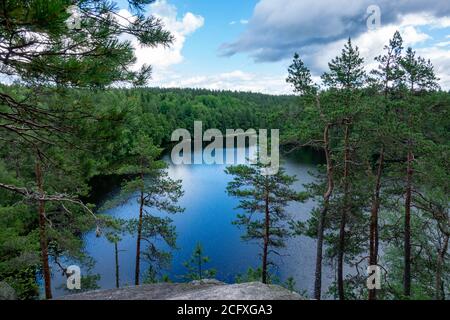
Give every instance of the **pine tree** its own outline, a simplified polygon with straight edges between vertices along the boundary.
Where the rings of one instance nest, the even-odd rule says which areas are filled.
[[[317,85],[313,82],[310,71],[301,59],[299,54],[295,52],[292,64],[288,67],[288,78],[285,80],[292,85],[296,92],[302,96],[315,95],[318,90]]]
[[[160,21],[152,16],[146,17],[143,12],[143,6],[153,1],[145,0],[128,1],[136,13],[132,24],[120,19],[116,3],[105,0],[86,0],[72,1],[50,0],[37,0],[25,1],[4,1],[0,17],[0,43],[4,49],[0,55],[1,68],[0,73],[19,77],[24,84],[34,86],[33,95],[38,96],[40,89],[48,85],[90,88],[100,88],[119,81],[126,81],[138,85],[144,84],[149,78],[151,70],[150,66],[145,66],[139,71],[131,70],[136,59],[130,42],[118,40],[119,36],[127,34],[137,39],[142,46],[170,45],[172,39],[171,35],[163,29]],[[2,122],[0,128],[20,137],[29,143],[40,139],[41,132],[51,131],[55,134],[61,134],[61,128],[57,127],[57,119],[64,118],[64,109],[58,114],[50,113],[38,104],[29,104],[19,97],[2,92],[0,96],[0,102],[10,110],[0,114]],[[67,22],[71,15],[68,11],[69,4],[79,8],[81,28],[75,30],[70,28]]]
[[[84,113],[77,110],[73,115],[70,108],[48,109],[48,104],[42,102],[41,92],[52,92],[57,94],[62,87],[102,88],[119,81],[124,81],[139,85],[144,84],[149,77],[151,69],[148,65],[136,72],[131,69],[136,60],[131,43],[119,40],[119,36],[126,34],[136,37],[143,46],[169,45],[172,39],[171,35],[163,29],[159,20],[153,17],[144,17],[143,7],[149,0],[130,0],[129,3],[137,14],[133,23],[122,23],[118,16],[116,4],[110,1],[84,0],[76,1],[46,0],[16,1],[3,1],[3,7],[0,13],[0,44],[3,49],[0,55],[0,74],[17,77],[24,85],[31,87],[31,98],[0,91],[0,128],[7,143],[15,141],[28,146],[29,150],[37,155],[35,168],[37,191],[0,183],[0,188],[20,194],[29,200],[34,199],[38,205],[42,266],[45,283],[45,292],[47,300],[52,297],[48,259],[48,246],[45,205],[48,202],[75,202],[74,197],[60,194],[47,195],[44,189],[42,166],[44,160],[49,161],[44,152],[42,145],[62,144],[68,146],[67,137],[74,133],[67,124],[68,116],[76,118]],[[79,6],[81,28],[71,29],[66,21],[70,18],[69,5]],[[81,207],[86,208],[80,201]]]
[[[350,38],[342,51],[341,55],[332,60],[329,64],[330,71],[323,74],[322,78],[325,85],[338,91],[338,97],[342,102],[344,106],[342,111],[336,111],[341,114],[344,131],[343,143],[344,147],[343,170],[342,185],[343,183],[343,206],[341,212],[339,234],[339,245],[337,261],[338,267],[337,275],[338,293],[341,300],[345,300],[344,285],[344,263],[345,245],[346,237],[345,232],[347,221],[351,208],[351,183],[350,179],[351,161],[352,152],[350,142],[351,129],[353,118],[355,111],[355,100],[358,96],[355,92],[364,85],[366,80],[366,75],[364,71],[364,60],[359,53],[358,47],[354,48]]]
[[[108,241],[114,245],[114,249],[115,271],[115,282],[116,288],[120,288],[120,277],[119,254],[119,244],[122,240],[122,237],[125,232],[126,221],[119,219],[112,219],[109,223],[109,229],[105,232],[105,236]]]
[[[188,273],[183,277],[189,280],[196,280],[211,279],[215,277],[218,272],[214,269],[205,269],[205,264],[210,263],[210,259],[208,256],[204,256],[203,246],[198,242],[192,254],[191,258],[183,263],[184,267],[187,269]]]
[[[312,103],[314,108],[303,110],[302,118],[307,120],[310,126],[301,126],[301,134],[295,129],[294,140],[302,139],[300,143],[302,147],[306,146],[317,147],[321,148],[324,152],[326,159],[326,171],[327,183],[326,190],[323,195],[322,204],[322,209],[318,220],[317,231],[317,245],[315,275],[314,292],[315,299],[320,300],[322,287],[322,268],[323,252],[324,232],[327,214],[329,209],[330,199],[332,195],[334,187],[334,177],[333,173],[334,169],[331,150],[330,132],[334,124],[332,117],[324,111],[321,105],[321,97],[318,91],[318,87],[312,80],[310,71],[304,64],[299,55],[296,53],[293,61],[288,70],[289,75],[286,81],[293,86],[296,93],[300,94],[303,99],[302,101],[307,104]],[[321,132],[316,129],[319,122],[323,128]],[[294,225],[294,230],[298,228]],[[321,134],[323,138],[320,139]]]
[[[301,195],[293,191],[290,186],[296,181],[295,177],[288,176],[282,167],[276,175],[266,175],[262,173],[269,167],[259,162],[251,165],[240,165],[228,167],[225,172],[233,176],[233,180],[228,184],[227,189],[228,194],[241,199],[237,208],[245,212],[237,214],[237,219],[234,224],[245,229],[245,234],[241,237],[245,241],[258,241],[262,242],[262,262],[261,267],[262,271],[261,280],[264,283],[268,283],[269,266],[273,264],[269,256],[271,252],[275,253],[277,248],[281,248],[285,246],[285,241],[290,235],[285,225],[289,217],[285,210],[286,206],[292,201],[300,201]]]
[[[384,47],[385,54],[375,58],[375,61],[379,63],[378,68],[372,71],[371,75],[375,77],[371,79],[377,88],[377,93],[381,93],[383,97],[382,105],[376,107],[373,113],[374,122],[370,125],[376,129],[372,140],[370,143],[378,144],[380,149],[378,153],[378,157],[371,208],[370,235],[369,265],[378,265],[379,232],[378,219],[381,202],[381,198],[382,178],[385,167],[386,148],[389,147],[389,142],[393,140],[392,125],[395,121],[390,121],[392,117],[391,107],[393,99],[398,91],[403,73],[400,66],[402,55],[403,45],[403,41],[399,32],[397,30],[388,45]],[[376,300],[376,289],[369,290],[369,300]],[[369,153],[376,152],[369,147]]]
[[[414,184],[414,175],[415,149],[419,148],[422,141],[422,137],[420,133],[420,129],[422,121],[422,114],[417,102],[417,95],[426,90],[433,90],[438,88],[437,81],[432,63],[420,57],[416,58],[416,55],[412,48],[408,48],[405,56],[401,61],[401,65],[403,73],[403,81],[405,92],[404,100],[406,103],[405,107],[399,114],[401,120],[404,124],[404,135],[406,151],[405,196],[404,212],[405,210],[404,224],[404,296],[408,297],[411,296],[411,212],[413,198]]]
[[[105,207],[110,207],[120,203],[125,203],[131,199],[135,199],[136,193],[138,194],[137,200],[139,205],[138,217],[131,222],[131,230],[136,233],[135,280],[137,286],[140,282],[140,275],[141,255],[157,270],[167,265],[171,258],[170,253],[157,248],[153,240],[158,237],[162,238],[170,248],[176,248],[176,233],[170,217],[161,217],[155,213],[151,214],[150,210],[172,214],[180,213],[185,210],[176,204],[182,196],[181,181],[173,180],[169,177],[166,169],[168,165],[162,160],[158,160],[162,150],[154,146],[150,138],[144,135],[138,135],[135,145],[125,163],[120,164],[115,173],[122,175],[137,176],[123,183],[120,194],[115,201],[107,203]],[[141,247],[142,241],[148,244],[144,251]]]

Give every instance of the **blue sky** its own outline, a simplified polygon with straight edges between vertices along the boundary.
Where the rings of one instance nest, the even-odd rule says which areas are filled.
[[[237,38],[245,29],[245,23],[251,17],[254,7],[258,1],[256,0],[237,0],[219,1],[197,0],[185,1],[187,0],[176,0],[167,2],[177,7],[179,16],[184,16],[188,11],[204,17],[204,25],[190,36],[183,49],[183,54],[186,59],[186,63],[180,66],[181,70],[194,73],[199,72],[215,73],[220,72],[232,71],[237,68],[241,70],[256,71],[261,68],[273,67],[271,63],[264,66],[252,64],[252,59],[246,55],[240,55],[229,58],[219,56],[219,49],[222,44],[226,42],[230,42]]]
[[[147,13],[161,18],[167,29],[174,34],[176,41],[171,49],[143,49],[136,45],[138,64],[148,63],[154,65],[154,74],[149,86],[178,87],[198,87],[262,92],[277,94],[291,92],[285,81],[287,67],[294,52],[299,52],[312,71],[314,77],[318,82],[321,73],[326,69],[328,61],[339,53],[346,39],[350,36],[359,47],[369,69],[374,67],[373,60],[396,30],[400,30],[405,40],[405,46],[412,46],[418,54],[432,60],[441,79],[441,86],[445,89],[450,89],[450,79],[448,72],[450,65],[450,0],[425,1],[421,0],[407,0],[400,2],[388,0],[344,0],[340,1],[314,0],[232,0],[222,1],[200,0],[158,0],[147,7]],[[377,30],[367,30],[367,7],[371,4],[377,4],[381,11],[381,24]],[[126,0],[119,0],[119,8],[127,9]]]

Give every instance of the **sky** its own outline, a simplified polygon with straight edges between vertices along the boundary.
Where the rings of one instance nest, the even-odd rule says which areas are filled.
[[[170,48],[143,49],[134,41],[137,58],[136,68],[145,63],[153,65],[154,71],[149,86],[172,87],[188,87],[259,92],[273,94],[288,94],[293,92],[286,82],[287,70],[294,53],[298,52],[312,72],[314,80],[320,83],[320,76],[327,68],[328,62],[339,54],[346,40],[351,37],[365,59],[367,71],[375,67],[374,57],[382,53],[383,48],[397,29],[402,33],[405,47],[411,46],[421,56],[432,61],[440,80],[441,88],[450,91],[450,0],[397,0],[229,0],[225,1],[197,0],[157,0],[146,7],[146,14],[160,18],[167,30],[171,31],[176,39]],[[381,13],[380,25],[375,29],[366,27],[369,14],[367,10],[370,5],[377,5]],[[122,15],[130,15],[126,0],[118,0]]]

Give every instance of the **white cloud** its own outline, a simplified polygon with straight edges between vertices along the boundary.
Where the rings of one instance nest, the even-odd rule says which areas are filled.
[[[287,75],[276,75],[251,73],[240,70],[215,74],[204,74],[192,76],[180,76],[169,71],[157,74],[151,84],[167,88],[178,87],[202,88],[214,90],[250,91],[271,94],[292,94],[292,90],[285,80]],[[366,67],[368,71],[376,67],[375,57],[383,53],[383,48],[397,30],[401,31],[405,47],[419,45],[431,39],[429,35],[421,31],[413,25],[411,19],[405,19],[398,25],[387,25],[375,30],[361,34],[353,39],[354,44],[358,46],[366,62]],[[330,60],[340,53],[346,40],[341,40],[322,45],[310,46],[301,51],[302,57],[313,70],[313,80],[320,84],[320,74],[327,69]],[[447,74],[450,69],[450,52],[436,45],[436,47],[417,50],[417,54],[431,60],[436,67],[436,71],[443,89],[450,89],[450,78]],[[280,71],[284,72],[287,68],[281,64]]]
[[[173,43],[168,47],[159,46],[155,48],[151,48],[141,47],[136,39],[130,39],[135,49],[135,53],[137,60],[135,66],[136,70],[145,64],[154,66],[155,71],[165,69],[173,65],[181,63],[184,59],[182,51],[187,37],[204,25],[204,17],[188,12],[180,19],[176,7],[170,4],[165,0],[158,0],[149,6],[149,13],[161,20],[166,30],[170,31],[174,38]],[[121,15],[128,18],[131,17],[131,13],[124,9],[119,11]]]
[[[435,45],[438,47],[445,47],[450,46],[450,41],[446,41],[444,42],[440,42]]]
[[[450,27],[450,18],[445,16],[443,17],[437,17],[425,12],[420,13],[408,14],[400,16],[400,25],[428,26],[434,29],[440,29]]]
[[[381,9],[381,21],[382,25],[398,24],[404,16],[414,19],[418,14],[422,20],[415,22],[429,25],[435,28],[443,28],[450,25],[450,2],[446,0],[435,0],[431,1],[415,0],[394,1],[390,0],[343,0],[339,1],[321,0],[259,0],[250,19],[246,30],[233,42],[223,44],[220,49],[221,55],[230,56],[239,53],[248,53],[258,62],[279,61],[289,57],[294,51],[306,46],[321,45],[327,44],[350,36],[355,37],[367,31],[366,21],[368,17],[367,10],[369,5],[378,5]]]
[[[377,64],[374,60],[375,57],[383,53],[383,48],[398,29],[401,33],[404,43],[404,47],[416,47],[423,44],[428,40],[432,40],[431,36],[419,30],[418,26],[431,26],[428,14],[422,15],[410,15],[401,18],[398,24],[385,25],[378,29],[362,33],[358,36],[352,39],[353,43],[359,47],[360,52],[366,63],[366,70],[369,71],[376,68]],[[328,69],[328,62],[339,54],[347,40],[343,39],[322,45],[316,45],[305,47],[299,52],[309,66],[316,77]],[[450,80],[448,75],[448,71],[450,67],[450,52],[447,47],[450,42],[442,42],[426,49],[416,49],[418,55],[431,60],[435,67],[436,72],[440,79],[440,84],[444,90],[450,89]],[[435,25],[441,25],[440,21],[434,21]]]
[[[450,90],[450,76],[449,72],[450,68],[450,51],[442,48],[436,47],[430,47],[428,48],[417,49],[417,54],[427,59],[430,59],[434,66],[435,66],[435,70],[437,75],[440,79],[440,84],[443,90]]]
[[[275,76],[244,72],[240,70],[236,70],[234,71],[208,75],[201,75],[189,77],[181,77],[175,74],[166,74],[165,77],[156,82],[156,85],[167,88],[181,87],[182,88],[203,88],[213,90],[220,90],[243,91],[257,92],[269,94],[289,94],[293,92],[285,81],[287,75],[283,75]]]
[[[148,64],[154,66],[155,70],[151,84],[156,86],[167,87],[187,87],[204,88],[218,90],[231,90],[260,92],[274,94],[284,94],[293,92],[285,81],[286,76],[253,73],[249,73],[238,70],[213,74],[207,74],[203,69],[193,75],[185,75],[175,74],[170,67],[184,61],[182,51],[187,37],[204,25],[204,18],[189,12],[182,17],[178,17],[177,8],[164,0],[158,0],[150,6],[149,13],[154,15],[161,19],[165,26],[176,38],[171,48],[141,48],[134,42],[136,47],[137,65]],[[385,23],[377,30],[361,32],[353,37],[353,41],[360,49],[362,55],[365,59],[367,71],[377,66],[373,59],[380,54],[396,30],[400,30],[404,41],[404,46],[416,46],[432,39],[430,35],[421,31],[418,27],[426,26],[430,28],[444,28],[449,25],[450,19],[444,16],[439,18],[429,12],[418,12],[398,16],[394,23]],[[312,70],[314,79],[320,81],[320,74],[328,68],[328,62],[340,53],[346,39],[340,38],[322,43],[309,43],[298,48],[302,57]],[[426,58],[430,58],[436,68],[436,72],[441,79],[440,84],[445,89],[450,89],[450,80],[447,74],[450,67],[450,54],[448,50],[448,42],[436,42],[432,48],[417,50],[417,53]],[[230,25],[249,23],[244,19],[229,22]],[[280,71],[285,72],[286,66],[280,66]],[[129,11],[123,10],[123,15],[130,15]],[[271,0],[262,0],[261,3],[267,3]],[[289,48],[282,48],[285,52],[289,52]],[[314,28],[323,29],[316,24]],[[298,35],[298,30],[294,30],[296,35]],[[277,17],[275,12],[273,18]],[[288,2],[292,0],[282,0]]]
[[[239,23],[243,25],[245,25],[249,23],[249,21],[245,19],[243,19],[239,20]],[[232,25],[236,25],[238,22],[236,21],[232,21],[228,24]]]

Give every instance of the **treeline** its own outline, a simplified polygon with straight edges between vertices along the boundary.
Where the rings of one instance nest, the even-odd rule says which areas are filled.
[[[299,109],[295,96],[274,96],[255,93],[220,91],[213,91],[201,89],[173,89],[139,88],[137,89],[114,89],[94,95],[93,99],[100,101],[97,108],[111,112],[110,102],[117,106],[116,112],[121,114],[126,127],[130,128],[134,125],[142,128],[157,144],[166,145],[170,143],[170,136],[173,131],[179,128],[184,128],[193,132],[194,121],[202,121],[204,129],[216,128],[225,132],[226,129],[273,128],[282,126],[284,119],[277,117],[277,113],[281,114],[289,110],[295,111]]]

